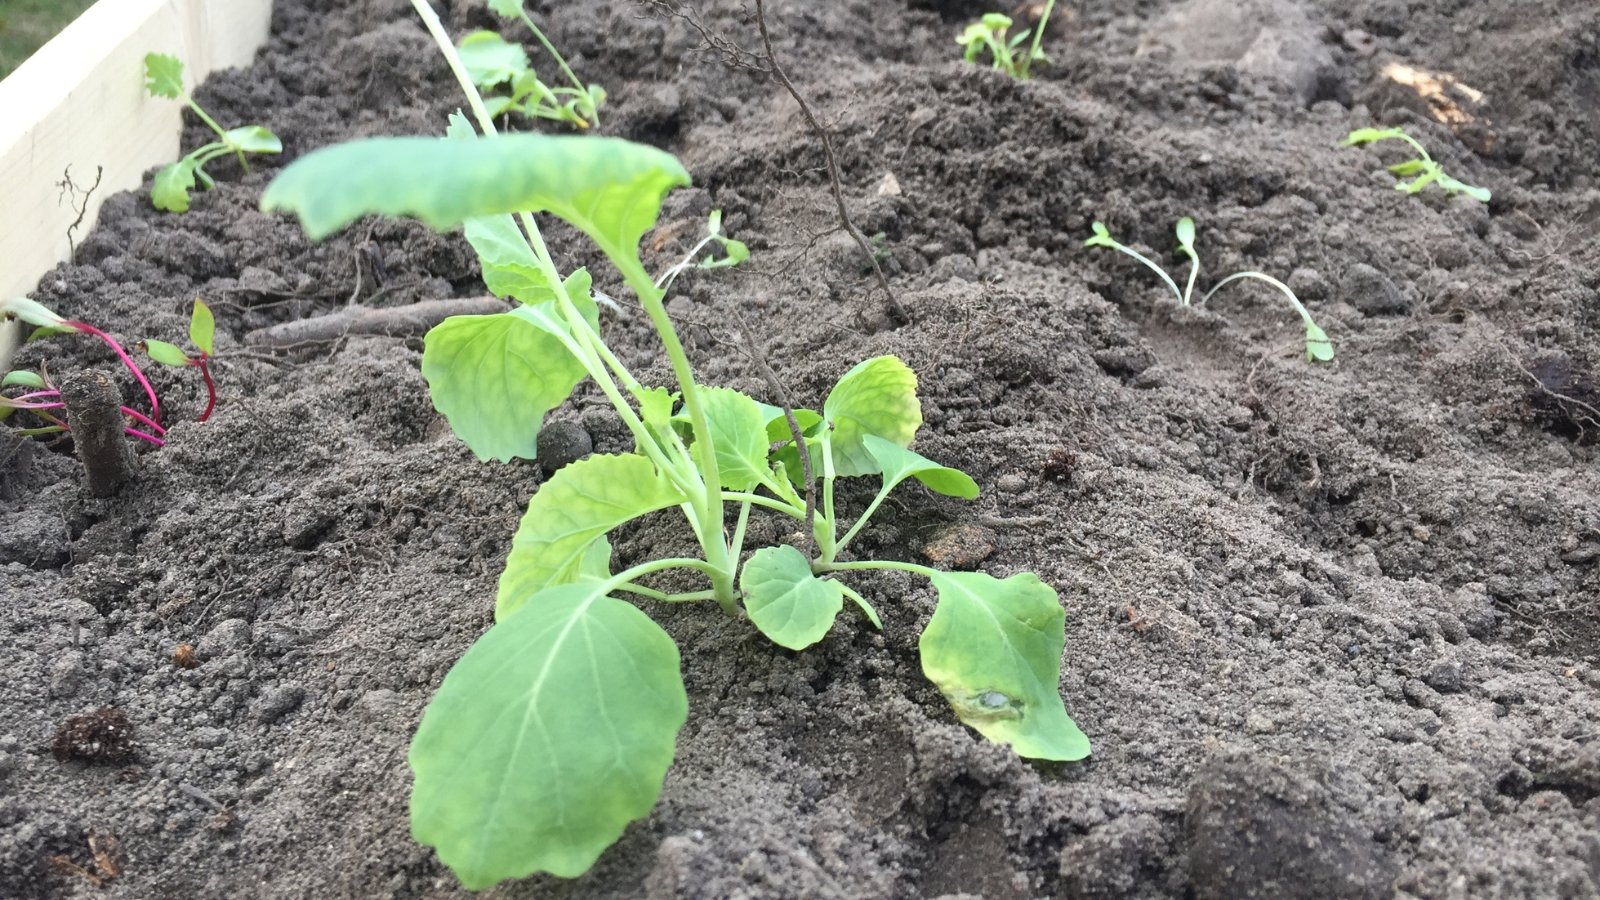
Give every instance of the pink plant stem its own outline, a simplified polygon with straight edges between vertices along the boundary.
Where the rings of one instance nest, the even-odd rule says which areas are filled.
[[[164,447],[166,442],[160,438],[145,433],[132,428],[124,428],[124,434],[145,440],[157,447]]]
[[[164,436],[166,433],[166,429],[146,416],[127,406],[120,407],[124,414],[149,427],[158,435]]]
[[[215,385],[210,372],[208,363],[209,355],[203,354],[195,363],[201,371],[208,393],[208,405],[198,419],[199,422],[206,422],[214,410],[217,402],[217,395]]]
[[[23,410],[37,411],[41,410],[60,409],[65,407],[65,403],[61,402],[41,403],[33,403],[17,402],[13,400],[0,401],[0,406]]]
[[[141,369],[118,342],[108,334],[86,323],[75,321],[65,321],[64,325],[84,333],[93,335],[99,338],[112,348],[126,367],[131,371],[146,393],[151,406],[153,418],[157,423],[161,419],[159,403],[156,393]]]
[[[47,398],[55,398],[60,396],[59,390],[44,390],[29,393],[10,398],[7,398],[12,401],[30,401]]]

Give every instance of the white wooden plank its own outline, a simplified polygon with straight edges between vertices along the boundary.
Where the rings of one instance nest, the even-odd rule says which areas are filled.
[[[0,280],[0,297],[26,295],[44,273],[69,255],[68,228],[77,216],[56,187],[69,167],[78,184],[93,184],[96,167],[103,167],[102,182],[75,237],[86,235],[105,196],[138,186],[145,170],[178,158],[182,104],[144,95],[142,59],[149,52],[171,53],[183,60],[191,85],[215,69],[248,64],[268,35],[272,0],[100,0],[0,83]]]

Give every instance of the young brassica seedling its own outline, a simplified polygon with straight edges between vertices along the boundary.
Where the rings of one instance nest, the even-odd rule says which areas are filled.
[[[151,53],[144,57],[146,88],[151,96],[181,100],[217,135],[218,140],[204,145],[158,171],[152,184],[151,199],[156,209],[178,213],[187,212],[190,204],[189,191],[195,188],[197,179],[207,190],[214,186],[214,180],[204,171],[204,165],[220,157],[234,153],[245,172],[249,171],[246,153],[276,154],[282,151],[281,142],[271,131],[259,124],[224,130],[183,88],[183,66],[180,60],[170,55]]]
[[[1300,316],[1305,328],[1306,357],[1308,361],[1331,361],[1334,357],[1334,349],[1327,335],[1314,321],[1305,307],[1289,287],[1282,282],[1261,272],[1249,271],[1235,273],[1219,281],[1197,301],[1191,302],[1200,266],[1198,256],[1194,248],[1196,230],[1192,217],[1182,217],[1175,227],[1180,251],[1190,259],[1191,267],[1186,285],[1180,290],[1175,280],[1161,266],[1142,254],[1116,241],[1101,221],[1092,222],[1093,236],[1085,241],[1084,246],[1109,248],[1128,255],[1156,273],[1172,291],[1181,306],[1202,306],[1225,285],[1236,281],[1250,279],[1261,281],[1280,291]]]
[[[139,347],[156,362],[166,366],[182,368],[197,368],[201,374],[208,393],[208,404],[196,421],[203,422],[207,421],[215,409],[217,401],[216,389],[209,365],[214,353],[215,322],[209,307],[201,300],[197,298],[194,303],[189,329],[190,340],[200,353],[197,357],[191,357],[177,346],[168,342],[150,339],[140,342]]]
[[[1410,146],[1418,155],[1414,158],[1387,167],[1389,172],[1399,179],[1396,189],[1412,195],[1418,194],[1430,184],[1436,184],[1449,195],[1464,194],[1480,202],[1489,203],[1492,193],[1487,189],[1466,184],[1446,174],[1440,164],[1434,160],[1424,147],[1400,127],[1384,129],[1370,128],[1354,130],[1341,142],[1341,146],[1363,146],[1389,140],[1400,140]]]
[[[489,7],[503,17],[520,19],[554,60],[568,82],[568,86],[553,87],[546,85],[532,68],[527,53],[521,46],[506,41],[494,31],[480,30],[464,36],[457,47],[457,53],[475,85],[486,92],[505,88],[509,93],[484,97],[485,108],[496,118],[505,113],[518,112],[525,116],[566,122],[582,130],[599,124],[599,109],[606,97],[604,89],[597,84],[585,84],[577,77],[564,58],[528,14],[521,0],[491,0]]]
[[[412,830],[473,890],[540,871],[577,877],[656,801],[688,711],[677,645],[625,596],[662,603],[713,602],[785,648],[802,649],[824,639],[848,598],[876,627],[882,619],[864,596],[841,580],[860,571],[901,570],[928,577],[939,598],[919,644],[922,666],[964,723],[1026,757],[1077,761],[1091,751],[1058,694],[1065,617],[1055,591],[1032,573],[1001,579],[977,572],[944,572],[907,562],[853,559],[848,550],[892,488],[913,479],[942,494],[972,499],[979,489],[970,477],[908,449],[922,420],[913,371],[892,355],[872,358],[846,371],[817,410],[780,410],[735,390],[700,384],[663,302],[678,266],[653,279],[640,257],[639,240],[656,224],[666,193],[691,181],[678,159],[656,148],[604,136],[496,135],[493,120],[427,0],[411,0],[461,83],[481,135],[461,115],[453,116],[446,138],[373,138],[321,149],[287,167],[263,194],[262,208],[296,213],[310,238],[321,239],[370,214],[415,217],[438,229],[462,228],[492,292],[519,303],[510,313],[450,318],[427,334],[421,367],[434,403],[460,439],[481,459],[535,458],[541,420],[587,378],[606,396],[634,440],[633,452],[595,455],[557,470],[535,493],[515,533],[494,601],[496,622],[449,671],[423,717],[409,751]],[[673,387],[643,385],[603,338],[589,272],[560,272],[533,217],[540,212],[562,219],[597,245],[641,304],[676,378]],[[607,534],[626,522],[662,510],[675,511],[698,546],[699,555],[648,560],[614,572]],[[816,554],[788,545],[746,548],[750,517],[757,512],[788,517],[815,534]],[[852,521],[835,498],[838,479],[874,476],[883,483],[875,499]],[[697,574],[703,586],[673,591],[653,577],[672,570]],[[747,250],[710,229],[731,260]],[[806,470],[818,475],[821,501],[803,483]]]
[[[964,59],[970,63],[977,63],[986,49],[990,54],[993,68],[1003,71],[1019,80],[1026,80],[1035,61],[1048,63],[1049,59],[1041,48],[1041,42],[1056,0],[1047,0],[1036,27],[1008,37],[1008,32],[1014,23],[1011,17],[998,13],[987,13],[980,20],[969,25],[956,37],[956,42],[964,48]],[[1032,35],[1031,45],[1024,51],[1021,47]]]

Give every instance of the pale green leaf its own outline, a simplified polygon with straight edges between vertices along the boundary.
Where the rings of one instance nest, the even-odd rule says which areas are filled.
[[[863,439],[864,446],[880,467],[885,487],[891,487],[911,476],[939,494],[971,500],[979,495],[979,487],[969,475],[956,469],[943,466],[916,453],[873,435],[866,435]]]
[[[768,480],[768,446],[766,422],[759,404],[748,396],[728,388],[706,387],[699,391],[714,445],[721,486],[729,490],[748,491]],[[698,461],[703,449],[696,443],[691,449]]]
[[[653,430],[664,434],[671,426],[673,412],[680,395],[663,387],[645,388],[641,386],[631,389],[640,406],[639,412],[641,420]]]
[[[173,55],[150,53],[144,57],[144,67],[147,91],[153,96],[176,99],[184,95],[182,79],[183,63]]]
[[[214,317],[207,304],[197,298],[194,303],[189,329],[190,341],[207,356],[214,354],[215,321]]]
[[[163,211],[175,213],[187,212],[190,206],[189,191],[196,187],[196,171],[199,163],[190,156],[159,169],[154,178],[151,191],[151,199],[154,207]]]
[[[759,403],[767,425],[767,437],[770,444],[793,440],[793,435],[782,407]],[[792,410],[802,435],[811,434],[815,426],[822,422],[822,415],[812,410],[800,408]]]
[[[602,535],[593,541],[586,550],[579,565],[577,581],[605,581],[611,577],[612,544]]]
[[[0,304],[0,317],[14,318],[38,328],[65,328],[66,320],[36,301],[26,297],[15,297]]]
[[[224,134],[224,141],[230,149],[241,150],[248,153],[267,154],[276,154],[282,151],[281,140],[272,132],[261,125],[251,125],[227,130]]]
[[[512,297],[522,302],[532,304],[554,299],[554,291],[514,215],[507,214],[469,218],[463,224],[463,234],[478,256],[485,286],[495,296]],[[446,135],[455,139],[475,139],[478,135],[470,123],[459,111],[450,115]]]
[[[523,12],[523,5],[521,0],[488,0],[488,7],[499,16],[510,18],[516,18]]]
[[[151,339],[140,342],[140,346],[153,361],[163,365],[175,367],[186,367],[190,364],[190,360],[183,350],[173,344],[158,340]]]
[[[421,367],[435,407],[479,459],[536,458],[538,431],[546,414],[565,400],[587,373],[582,364],[545,328],[523,315],[527,307],[505,314],[450,317],[427,333]]]
[[[685,503],[689,498],[645,457],[637,455],[594,455],[561,468],[534,495],[513,539],[512,548],[498,586],[495,616],[503,621],[542,589],[580,578],[583,560],[594,540],[622,524],[647,513]]]
[[[480,30],[468,34],[461,39],[457,48],[458,54],[473,83],[482,88],[490,88],[512,80],[529,69],[529,59],[522,45],[506,42],[497,32]]]
[[[647,814],[657,800],[688,710],[678,651],[671,638],[634,606],[602,594],[598,582],[555,587],[541,593],[518,614],[495,625],[451,668],[423,716],[407,756],[414,778],[410,805],[413,837],[434,848],[467,889],[478,890],[541,871],[569,879],[584,873],[630,822]]]
[[[913,371],[895,356],[880,356],[862,362],[845,374],[829,394],[824,405],[823,415],[833,430],[830,437],[835,473],[841,476],[877,474],[879,466],[862,444],[863,435],[874,434],[901,447],[908,446],[922,422],[920,403],[916,395],[917,380]]]
[[[8,387],[17,386],[40,390],[45,389],[47,385],[43,377],[35,372],[24,370],[14,370],[6,373],[4,377],[0,379],[0,387]]]
[[[936,572],[930,576],[939,596],[938,607],[918,643],[924,672],[946,697],[961,720],[994,742],[1010,744],[1019,755],[1031,758],[1072,761],[1090,755],[1089,741],[1067,714],[1058,687],[1064,639],[1064,613],[1053,589],[1028,572],[1001,579],[975,572]]]
[[[1196,234],[1194,219],[1186,216],[1179,219],[1175,228],[1176,236],[1180,245],[1192,252]]]
[[[788,544],[761,548],[744,565],[740,580],[745,608],[753,624],[773,642],[792,650],[801,650],[818,642],[827,634],[843,606],[844,592],[836,581],[819,578],[813,574],[804,555]]]
[[[268,187],[262,197],[262,209],[297,212],[309,236],[319,240],[367,214],[412,215],[439,229],[453,228],[469,218],[523,211],[550,211],[584,232],[614,259],[636,259],[638,240],[657,220],[662,198],[673,187],[689,184],[689,175],[672,155],[651,147],[609,137],[520,134],[470,140],[444,140],[418,137],[365,139],[317,150],[286,168]]]

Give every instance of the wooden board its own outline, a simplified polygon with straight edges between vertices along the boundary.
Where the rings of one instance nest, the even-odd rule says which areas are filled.
[[[190,87],[215,69],[248,65],[269,34],[272,0],[100,0],[0,83],[0,278],[0,298],[29,294],[42,276],[69,255],[68,229],[78,216],[59,186],[68,170],[77,185],[93,184],[99,167],[102,179],[74,236],[78,241],[89,232],[101,202],[112,193],[138,187],[146,170],[178,158],[182,103],[145,95],[142,58],[149,52],[171,53],[183,60]]]

